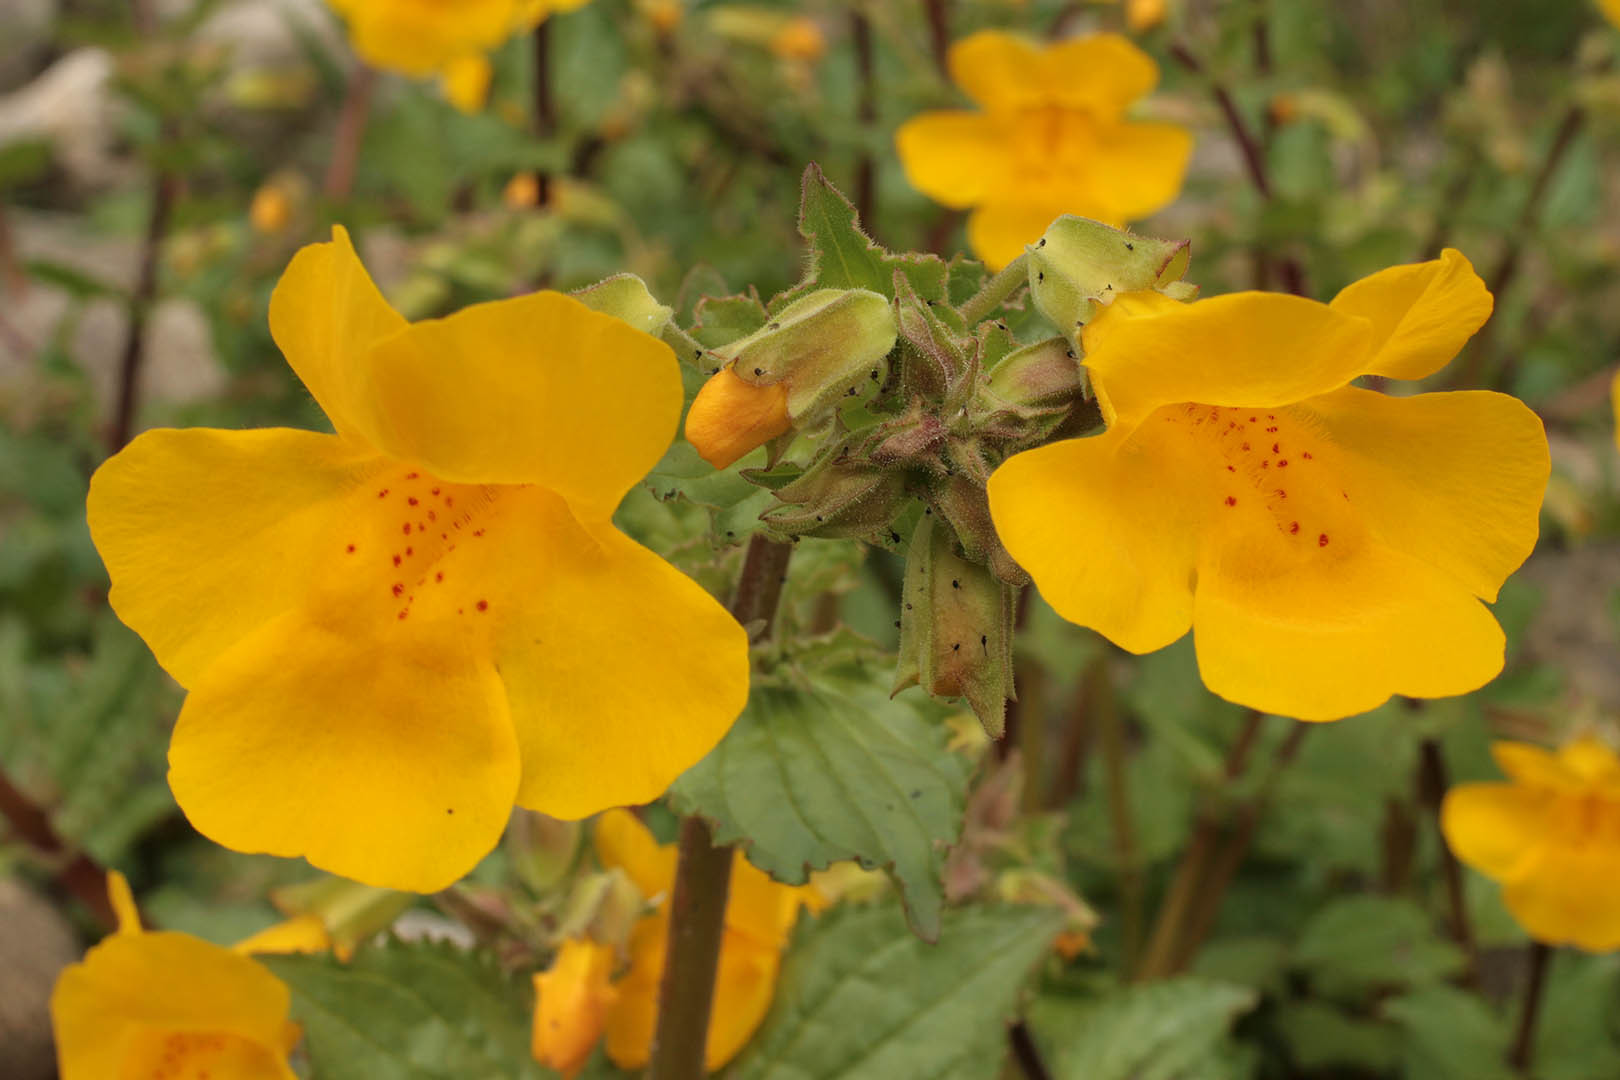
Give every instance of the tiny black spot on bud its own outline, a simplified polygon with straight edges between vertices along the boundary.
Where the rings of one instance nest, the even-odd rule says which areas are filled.
[[[960,583],[958,579],[952,579],[951,585],[953,589],[960,589]]]
[[[1076,355],[1072,349],[1066,350],[1066,354],[1068,358],[1073,359],[1077,359]]]
[[[700,358],[703,354],[703,350],[700,348],[695,350],[695,358]]]
[[[1134,245],[1130,242],[1127,241],[1126,244],[1127,249],[1134,251]]]
[[[780,322],[774,322],[769,325],[769,329],[774,331],[780,329]]]
[[[1044,272],[1038,272],[1037,278],[1038,282],[1044,282]]]
[[[755,368],[753,373],[757,376],[761,376],[764,373],[762,368]]]
[[[954,643],[952,647],[953,652],[960,651],[960,643]]]
[[[893,624],[895,628],[900,628],[901,624],[900,620],[895,620]]]
[[[1037,247],[1044,247],[1047,241],[1045,237],[1042,237],[1038,242]]]

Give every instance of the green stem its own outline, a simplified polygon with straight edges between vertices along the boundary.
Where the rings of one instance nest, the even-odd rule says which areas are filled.
[[[729,888],[733,848],[715,844],[707,823],[695,815],[682,821],[676,877],[670,901],[670,924],[666,960],[659,991],[659,1010],[647,1077],[651,1080],[702,1080],[705,1074],[705,1052]],[[748,630],[752,641],[768,635],[777,610],[792,546],[755,535],[750,541],[731,607],[732,615]]]
[[[960,314],[968,327],[973,327],[986,318],[1022,285],[1028,283],[1027,254],[1020,254],[1016,259],[989,280],[979,292],[965,302],[960,309]]]
[[[1552,955],[1551,947],[1538,941],[1529,946],[1527,982],[1522,999],[1520,1016],[1514,1043],[1509,1055],[1509,1064],[1522,1075],[1530,1076],[1536,1028]]]

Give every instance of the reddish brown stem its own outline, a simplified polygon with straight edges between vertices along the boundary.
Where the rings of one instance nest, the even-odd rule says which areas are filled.
[[[1478,982],[1478,953],[1467,909],[1463,875],[1460,864],[1447,843],[1440,825],[1440,811],[1444,795],[1449,785],[1447,770],[1439,743],[1433,739],[1425,739],[1421,744],[1417,783],[1419,800],[1429,813],[1439,842],[1442,872],[1447,896],[1449,928],[1453,937],[1465,955],[1465,968],[1460,980],[1467,986]]]
[[[1529,945],[1526,984],[1521,1001],[1521,1010],[1513,1044],[1509,1054],[1509,1064],[1520,1074],[1528,1076],[1533,1057],[1536,1028],[1552,955],[1552,948],[1539,941]]]
[[[852,37],[859,83],[858,118],[862,129],[869,132],[877,117],[875,69],[871,23],[863,9],[858,4],[851,9]],[[863,149],[857,158],[855,180],[855,203],[859,219],[868,235],[875,235],[875,166],[872,155],[868,150]]]
[[[179,188],[178,177],[162,171],[157,177],[142,245],[136,283],[130,298],[127,332],[119,365],[116,402],[108,440],[109,450],[115,453],[127,444],[132,437],[138,404],[141,375],[144,366],[146,330],[157,293],[162,245],[168,229]]]
[[[45,812],[33,803],[0,773],[0,813],[10,824],[15,833],[43,856],[55,863],[55,879],[64,890],[79,900],[109,930],[116,928],[117,919],[107,894],[106,873],[85,853],[71,851],[54,830]]]
[[[533,58],[533,102],[532,129],[537,139],[548,139],[557,131],[557,115],[552,83],[551,44],[551,21],[548,17],[537,25],[532,34]],[[535,177],[537,185],[537,200],[539,205],[547,205],[551,198],[551,176],[544,170],[537,170]]]
[[[375,71],[362,63],[356,65],[351,75],[334,135],[332,153],[323,185],[323,193],[329,200],[342,201],[348,198],[353,189],[376,76]]]
[[[929,37],[932,55],[941,76],[948,80],[950,77],[948,59],[950,43],[948,0],[924,0],[924,6],[929,28]]]

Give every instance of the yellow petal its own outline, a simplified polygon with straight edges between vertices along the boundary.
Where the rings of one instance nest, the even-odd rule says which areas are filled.
[[[1570,793],[1578,792],[1582,786],[1581,778],[1553,752],[1530,743],[1506,741],[1496,741],[1491,744],[1492,757],[1504,774],[1517,783],[1530,787]]]
[[[299,602],[309,592],[311,568],[331,562],[334,521],[343,514],[342,504],[384,464],[334,436],[282,429],[230,432],[209,429],[159,430],[144,433],[98,469],[91,481],[87,507],[91,535],[111,575],[110,604],[122,620],[143,637],[165,669],[184,686],[195,686],[213,661],[247,635]]]
[[[464,113],[471,114],[479,112],[486,103],[493,73],[492,65],[486,56],[479,52],[471,52],[453,59],[441,73],[441,82],[447,99],[455,108]]]
[[[764,385],[749,383],[736,375],[729,364],[707,380],[696,396],[686,418],[685,436],[703,458],[717,469],[724,469],[751,451],[790,430],[792,423],[788,410],[789,384],[785,381]]]
[[[1076,206],[1071,212],[1125,223],[1146,217],[1174,201],[1180,191],[1193,147],[1192,135],[1184,128],[1164,123],[1127,123],[1099,126],[1095,133],[1096,147],[1085,182],[1104,213],[1088,215],[1084,207]]]
[[[139,1066],[155,1067],[168,1050],[195,1067],[230,1065],[238,1071],[214,1073],[249,1080],[294,1080],[285,1060],[283,1037],[291,997],[286,987],[254,960],[184,934],[159,932],[139,934],[114,934],[60,974],[50,1002],[62,1080],[111,1080],[134,1075]]]
[[[1606,742],[1589,733],[1577,737],[1562,745],[1557,752],[1558,759],[1563,765],[1589,785],[1596,787],[1610,786],[1620,782],[1620,759]]]
[[[1307,720],[1331,720],[1373,709],[1395,693],[1415,697],[1444,697],[1476,690],[1501,672],[1505,645],[1503,633],[1487,609],[1462,586],[1426,564],[1370,542],[1328,545],[1317,560],[1302,558],[1286,568],[1248,554],[1222,553],[1223,561],[1201,568],[1195,600],[1194,631],[1201,677],[1210,690],[1228,700],[1267,712]]]
[[[1598,4],[1601,11],[1610,22],[1620,28],[1620,0],[1598,0]]]
[[[683,395],[678,365],[668,345],[556,292],[544,292],[472,306],[446,318],[414,324],[377,345],[370,353],[363,429],[372,443],[397,458],[421,464],[443,480],[468,483],[541,485],[562,494],[576,510],[605,521],[627,490],[657,462],[674,437]]]
[[[125,876],[116,870],[108,871],[107,882],[109,900],[117,919],[117,932],[123,934],[138,934],[142,932],[142,923],[131,889]]]
[[[998,31],[980,31],[952,44],[948,60],[952,78],[968,96],[992,112],[1049,105],[1084,109],[1103,120],[1118,116],[1130,102],[1152,90],[1159,74],[1153,60],[1122,36],[1107,33],[1072,39],[1045,47],[1021,36]]]
[[[1005,119],[974,112],[953,110],[925,112],[905,121],[896,132],[896,147],[902,166],[911,185],[941,204],[959,209],[976,205],[1002,186],[1010,163]]]
[[[1130,652],[1145,653],[1166,646],[1186,633],[1192,622],[1192,586],[1198,541],[1207,513],[1198,488],[1206,463],[1187,460],[1192,448],[1186,441],[1169,438],[1150,425],[1133,432],[1117,429],[1098,436],[1060,442],[1015,455],[994,472],[988,484],[989,503],[996,531],[1016,561],[1031,574],[1043,597],[1064,619],[1096,630]]]
[[[1534,412],[1512,397],[1483,391],[1431,393],[1399,398],[1348,386],[1302,405],[1318,418],[1338,451],[1335,470],[1345,489],[1353,491],[1361,518],[1390,546],[1442,570],[1480,598],[1493,602],[1503,581],[1527,559],[1539,535],[1539,512],[1551,466],[1543,425]]]
[[[500,676],[472,642],[463,622],[414,614],[396,635],[366,634],[290,612],[244,640],[210,667],[183,706],[171,743],[169,782],[181,807],[198,831],[234,850],[304,857],[321,868],[370,885],[427,892],[447,886],[468,872],[496,844],[509,815],[521,769]]]
[[[1160,299],[1143,306],[1116,302],[1103,310],[1083,331],[1086,365],[1107,423],[1135,424],[1160,405],[1188,402],[1256,409],[1287,404],[1343,386],[1363,370],[1371,327],[1366,320],[1345,315],[1314,301],[1274,293],[1240,292],[1186,304]]]
[[[993,201],[974,210],[968,219],[967,232],[969,243],[975,254],[992,270],[999,270],[1023,253],[1026,246],[1036,243],[1057,218],[1071,211],[1071,203],[1031,201]],[[1108,220],[1108,224],[1123,224]]]
[[[1446,842],[1458,859],[1493,879],[1502,880],[1513,875],[1538,845],[1548,826],[1548,813],[1552,796],[1544,791],[1507,783],[1474,783],[1456,786],[1446,793],[1441,810],[1440,823]]]
[[[502,590],[494,633],[495,659],[506,685],[524,766],[518,802],[555,817],[578,820],[609,807],[650,802],[716,745],[741,712],[749,690],[747,635],[724,608],[691,579],[608,523],[579,523],[559,505],[551,511],[512,520],[485,563],[468,571]]]
[[[727,930],[773,951],[783,947],[809,894],[806,888],[785,885],[776,881],[749,862],[740,850],[734,856],[725,920]]]
[[[407,322],[389,306],[361,264],[345,228],[335,226],[332,242],[307,245],[295,255],[273,291],[269,309],[269,328],[278,347],[340,434],[354,433],[349,417],[361,393],[366,371],[365,360],[372,345],[403,328]]]
[[[734,1058],[757,1029],[769,1008],[779,967],[779,954],[775,948],[763,947],[747,937],[728,931],[723,935],[706,1048],[706,1070],[713,1072]],[[663,915],[641,921],[631,938],[631,970],[615,985],[618,995],[608,1014],[606,1044],[608,1055],[621,1069],[640,1069],[646,1066],[656,1024],[658,988],[664,964],[668,921]]]
[[[536,1003],[531,1049],[536,1062],[559,1071],[569,1080],[583,1068],[604,1029],[607,1014],[617,993],[608,985],[613,965],[613,948],[573,938],[562,945],[550,970],[533,975]]]
[[[498,45],[520,26],[524,6],[515,0],[462,0],[450,5],[438,0],[346,0],[351,42],[359,57],[376,66],[422,77],[442,69],[452,58],[470,51],[483,51]]]
[[[274,924],[235,944],[232,948],[242,954],[284,953],[317,953],[332,950],[332,940],[322,919],[316,914],[305,914]]]
[[[1585,806],[1573,805],[1566,808],[1567,827],[1548,831],[1534,858],[1518,868],[1517,875],[1505,884],[1503,897],[1509,910],[1532,938],[1554,945],[1568,944],[1595,953],[1620,949],[1620,804],[1594,801]]]
[[[1350,315],[1364,317],[1372,323],[1375,354],[1364,371],[1397,379],[1418,380],[1444,367],[1491,315],[1494,300],[1468,260],[1458,250],[1447,248],[1439,259],[1423,263],[1390,267],[1348,285],[1330,302],[1333,308]]]
[[[636,815],[622,808],[605,811],[597,820],[594,831],[594,841],[598,858],[604,867],[623,869],[648,902],[661,902],[667,899],[674,883],[677,853],[673,845],[661,846]]]

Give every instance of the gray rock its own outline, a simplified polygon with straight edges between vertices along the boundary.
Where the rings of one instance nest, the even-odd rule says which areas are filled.
[[[49,1009],[50,996],[59,971],[80,957],[79,945],[68,923],[53,906],[17,880],[0,879],[0,1058],[6,1080],[52,1080],[55,1076],[55,1053]]]

